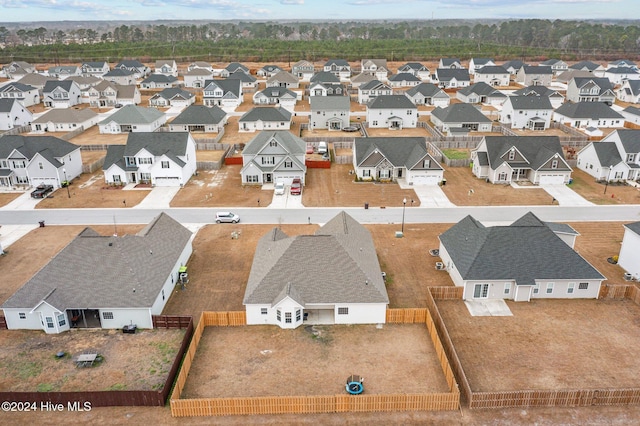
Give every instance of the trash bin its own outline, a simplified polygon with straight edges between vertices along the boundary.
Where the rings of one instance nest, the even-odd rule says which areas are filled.
[[[369,208],[369,204],[370,203],[366,202],[364,204],[364,209],[368,209]]]
[[[39,221],[39,227],[45,227],[45,222],[46,221],[43,220]]]
[[[442,179],[441,183],[443,187],[444,186],[446,185],[446,179]]]

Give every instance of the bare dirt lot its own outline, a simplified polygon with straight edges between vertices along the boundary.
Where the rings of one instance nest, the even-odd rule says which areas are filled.
[[[19,197],[23,193],[21,192],[12,192],[10,193],[0,193],[0,207],[4,206],[8,204],[12,201]]]
[[[451,202],[458,206],[509,205],[540,205],[551,204],[553,197],[548,194],[544,189],[538,188],[527,188],[519,189],[506,185],[491,184],[474,176],[469,167],[446,167],[444,175],[446,181],[446,185],[441,187]]]
[[[413,393],[433,393],[448,392],[448,387],[425,325],[387,325],[378,330],[375,325],[316,327],[300,327],[294,330],[285,330],[270,326],[224,327],[205,328],[182,398],[279,396],[292,395],[331,395],[345,393],[346,378],[353,373],[365,378],[364,386],[366,394]]]
[[[605,193],[605,184],[597,182],[592,176],[581,170],[574,168],[572,174],[573,182],[569,187],[584,198],[596,204],[640,204],[640,189],[628,185],[616,184],[618,183],[608,185]]]
[[[624,233],[623,222],[575,222],[569,224],[581,234],[576,238],[575,249],[584,257],[601,273],[608,279],[605,283],[614,284],[620,284],[624,283],[623,276],[625,272],[619,265],[608,263],[607,258],[619,254]]]
[[[98,125],[94,125],[79,135],[71,139],[69,142],[79,145],[122,145],[126,144],[129,133],[115,134],[100,134]]]
[[[471,317],[464,303],[460,301],[438,301],[438,305],[473,391],[487,391],[533,389],[563,389],[636,387],[640,378],[640,367],[637,363],[637,354],[640,349],[640,307],[631,301],[565,300],[536,300],[529,303],[507,302],[512,312],[513,317]]]
[[[162,390],[184,334],[184,330],[140,330],[134,334],[124,334],[118,330],[103,330],[76,330],[55,335],[48,335],[40,331],[22,330],[0,332],[0,388],[6,391],[32,392],[39,391]],[[77,367],[75,361],[81,353],[97,353],[103,358],[90,367]],[[67,354],[60,359],[55,356],[61,350]]]

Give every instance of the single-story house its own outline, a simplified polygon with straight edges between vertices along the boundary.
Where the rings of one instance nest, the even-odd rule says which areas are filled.
[[[184,86],[194,88],[203,88],[206,81],[213,79],[213,72],[208,69],[202,68],[193,68],[185,73],[183,76]]]
[[[455,134],[464,133],[468,133],[469,131],[490,132],[492,128],[492,121],[487,117],[477,108],[470,104],[462,103],[452,104],[447,107],[443,108],[438,107],[433,110],[431,114],[431,121],[437,128],[444,132]]]
[[[166,114],[155,108],[147,108],[134,105],[126,105],[99,123],[99,132],[102,134],[114,134],[134,132],[154,132],[165,123],[167,119]]]
[[[485,82],[481,81],[460,89],[456,93],[456,98],[465,103],[474,104],[487,104],[497,106],[501,105],[507,100],[507,95],[496,89],[492,86]]]
[[[178,75],[178,67],[174,59],[168,60],[156,60],[155,65],[155,73],[159,75],[163,75],[177,77]]]
[[[452,68],[437,68],[434,75],[432,77],[433,81],[441,88],[458,88],[470,86],[470,76],[467,69],[454,67]]]
[[[421,79],[413,74],[407,73],[400,73],[392,75],[388,79],[389,85],[394,88],[401,88],[414,87],[422,83]]]
[[[32,131],[37,133],[52,132],[69,132],[74,131],[80,128],[88,129],[98,123],[99,117],[97,113],[88,108],[80,109],[53,109],[46,112],[33,121],[32,126]]]
[[[398,68],[398,73],[410,73],[422,80],[428,80],[430,77],[430,70],[424,65],[418,62],[408,62]]]
[[[239,131],[244,132],[252,132],[264,130],[289,130],[291,126],[291,121],[292,113],[282,107],[255,107],[241,116],[238,121]]]
[[[295,88],[299,88],[299,78],[290,73],[286,71],[280,71],[267,79],[266,83],[266,87],[279,87],[292,89]]]
[[[592,127],[597,129],[601,128],[624,127],[624,117],[606,104],[601,102],[578,102],[576,103],[566,102],[554,111],[553,116],[553,120],[575,128],[584,129]]]
[[[279,66],[272,64],[267,64],[269,65],[265,65],[256,72],[257,76],[269,78],[275,75],[281,71],[284,71]]]
[[[179,85],[179,81],[176,76],[161,74],[152,74],[140,83],[140,87],[144,89],[160,89],[171,88],[175,87]]]
[[[149,100],[149,105],[156,107],[185,107],[191,105],[195,102],[196,98],[194,94],[186,90],[175,87],[165,89],[160,92],[153,95]]]
[[[215,106],[209,107],[202,105],[190,105],[171,121],[168,126],[171,132],[211,132],[218,133],[222,131],[228,120],[228,116],[226,112],[219,107]]]
[[[309,81],[313,75],[315,71],[314,66],[310,61],[305,60],[301,60],[292,65],[292,69],[291,73],[297,77],[302,81]]]
[[[445,91],[434,84],[430,83],[422,83],[405,91],[405,95],[416,105],[423,105],[434,106],[444,108],[450,105],[450,97]]]
[[[284,87],[266,87],[264,90],[256,92],[253,96],[253,103],[261,105],[278,105],[290,111],[293,111],[298,98],[296,93]]]

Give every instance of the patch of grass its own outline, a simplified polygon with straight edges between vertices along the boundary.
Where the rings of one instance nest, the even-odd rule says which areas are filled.
[[[42,363],[35,361],[26,361],[18,364],[17,367],[17,374],[19,378],[25,380],[31,377],[36,377],[40,375],[42,371]]]
[[[126,390],[127,387],[126,384],[120,383],[116,383],[107,388],[105,390],[112,391]]]
[[[469,150],[463,149],[443,149],[442,151],[444,155],[448,158],[453,160],[458,159],[465,159],[469,158]]]
[[[55,388],[55,386],[53,384],[49,383],[39,383],[37,387],[37,392],[50,392],[54,390]]]

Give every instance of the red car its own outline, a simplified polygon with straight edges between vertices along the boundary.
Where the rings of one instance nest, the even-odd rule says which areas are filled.
[[[290,190],[290,194],[293,195],[301,195],[302,187],[300,178],[294,178],[291,185]]]

